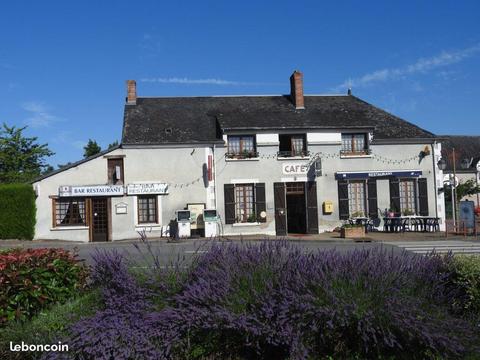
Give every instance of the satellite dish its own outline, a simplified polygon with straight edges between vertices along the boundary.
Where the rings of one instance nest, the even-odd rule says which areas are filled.
[[[266,217],[266,212],[265,211],[261,211],[260,213],[260,217],[263,219],[267,218]]]

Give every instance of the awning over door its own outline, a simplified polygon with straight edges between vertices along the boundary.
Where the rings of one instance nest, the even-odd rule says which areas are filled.
[[[421,170],[397,170],[393,171],[372,171],[366,172],[362,171],[358,172],[339,172],[335,173],[335,180],[350,179],[364,179],[373,178],[396,177],[403,177],[401,178],[410,177],[419,177],[423,174]]]

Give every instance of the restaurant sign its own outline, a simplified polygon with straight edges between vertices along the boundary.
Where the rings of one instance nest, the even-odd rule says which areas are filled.
[[[288,175],[305,175],[308,173],[310,166],[309,164],[288,163],[287,163],[283,163],[282,168],[283,174]]]
[[[127,195],[133,195],[154,194],[168,194],[168,184],[166,183],[136,183],[134,184],[128,184],[127,187]]]
[[[95,196],[123,196],[124,192],[124,187],[121,185],[94,185],[90,186],[59,186],[59,197],[77,197],[86,196],[90,197]]]
[[[412,170],[414,171],[407,170],[409,171],[381,171],[359,172],[338,172],[334,175],[336,180],[349,179],[363,179],[371,178],[394,177],[418,177],[422,175],[422,171],[418,170]]]

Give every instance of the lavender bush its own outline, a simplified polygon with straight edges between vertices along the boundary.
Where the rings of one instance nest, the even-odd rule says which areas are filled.
[[[148,276],[155,281],[138,281],[128,271],[124,260],[115,253],[97,255],[93,279],[104,291],[105,308],[92,318],[80,321],[72,327],[72,337],[68,342],[74,351],[70,356],[82,359],[318,359],[326,358],[394,359],[460,358],[474,351],[479,338],[473,324],[454,315],[451,305],[459,294],[451,281],[450,258],[433,255],[427,257],[415,256],[405,253],[398,255],[383,249],[355,251],[345,254],[334,251],[303,252],[285,241],[253,245],[237,244],[225,245],[213,244],[208,253],[201,256],[193,268],[180,276],[178,268],[174,271],[155,268],[155,273]]]

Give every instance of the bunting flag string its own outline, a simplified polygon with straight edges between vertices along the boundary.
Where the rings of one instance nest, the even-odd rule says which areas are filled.
[[[420,155],[415,155],[407,158],[401,159],[393,159],[377,154],[372,154],[367,156],[374,160],[385,164],[398,165],[409,163],[413,161],[418,161]],[[304,158],[308,161],[307,165],[312,165],[316,160],[335,159],[348,158],[348,156],[343,157],[338,153],[334,153],[318,152],[316,153]],[[203,175],[198,177],[191,181],[180,183],[167,182],[168,187],[178,188],[183,189],[181,188],[192,186],[199,182],[203,179]],[[276,159],[278,158],[277,154],[263,154],[251,159]],[[217,159],[221,161],[221,158]]]

